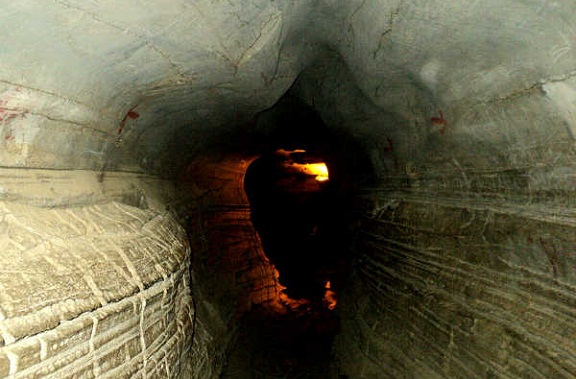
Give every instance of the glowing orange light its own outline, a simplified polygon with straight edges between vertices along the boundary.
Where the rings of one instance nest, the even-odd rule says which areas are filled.
[[[287,166],[291,167],[292,169],[307,175],[314,175],[316,180],[320,182],[329,181],[329,175],[328,168],[326,164],[322,162],[318,163],[298,163],[293,161],[290,157],[291,155],[296,153],[305,154],[306,150],[299,149],[295,150],[288,150],[280,149],[276,151],[276,154],[280,155],[286,158],[290,162],[287,162]]]
[[[282,155],[288,157],[292,154],[297,153],[306,153],[306,150],[300,149],[292,150],[278,149],[276,152],[277,154]]]
[[[337,302],[336,294],[335,292],[331,290],[331,285],[330,281],[327,281],[325,285],[326,292],[325,293],[323,301],[324,305],[330,310],[332,310],[336,308]]]
[[[304,173],[310,175],[315,175],[316,177],[315,179],[320,182],[329,180],[329,174],[328,169],[325,163],[319,163],[299,164],[295,163],[293,166],[297,167]]]
[[[328,169],[325,163],[316,163],[312,164],[307,164],[305,168],[309,169],[312,174],[316,175],[316,180],[321,181],[326,181],[330,178],[329,177]]]

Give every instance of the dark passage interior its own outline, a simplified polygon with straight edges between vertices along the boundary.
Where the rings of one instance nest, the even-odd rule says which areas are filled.
[[[267,256],[279,271],[281,284],[287,287],[285,291],[292,298],[320,299],[323,295],[326,282],[330,281],[335,282],[334,277],[337,270],[338,262],[344,259],[346,254],[345,235],[345,215],[341,214],[340,203],[335,195],[329,179],[320,183],[316,178],[317,174],[308,174],[298,170],[297,165],[306,165],[315,161],[319,164],[318,158],[313,159],[305,152],[288,153],[283,151],[258,158],[248,169],[245,181],[246,190],[251,207],[252,222],[258,232]]]
[[[276,124],[271,134],[270,151],[265,152],[248,167],[244,181],[245,188],[251,208],[251,219],[261,239],[265,252],[280,273],[280,283],[286,287],[286,293],[293,298],[321,299],[328,281],[335,289],[339,286],[350,263],[349,242],[349,225],[354,176],[350,171],[354,170],[343,150],[342,143],[326,126],[312,108],[287,96],[268,111],[268,121]],[[349,151],[348,155],[360,153]]]
[[[364,168],[357,167],[363,154],[358,144],[345,134],[337,135],[327,127],[312,107],[287,94],[279,102],[255,118],[263,118],[274,126],[261,141],[264,152],[250,163],[244,176],[244,187],[250,207],[250,219],[259,237],[264,253],[278,273],[278,282],[281,287],[281,295],[286,301],[281,309],[257,308],[242,316],[238,346],[229,359],[222,378],[329,378],[332,343],[340,328],[339,318],[336,313],[338,293],[343,287],[351,266],[352,232],[350,223],[352,210],[351,201],[361,172],[367,177],[370,165],[367,161]]]

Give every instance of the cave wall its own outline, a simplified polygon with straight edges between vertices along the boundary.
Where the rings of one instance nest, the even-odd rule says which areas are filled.
[[[553,91],[576,84],[571,75],[545,81],[510,96],[503,95],[451,115],[432,113],[393,123],[396,130],[388,131],[385,123],[375,132],[370,117],[392,122],[390,116],[369,103],[347,103],[340,95],[354,90],[346,66],[320,61],[307,72],[314,75],[310,81],[302,79],[296,88],[305,98],[314,99],[317,109],[342,109],[351,105],[361,112],[324,112],[323,116],[346,125],[359,136],[372,156],[378,182],[363,188],[357,202],[359,215],[353,275],[340,301],[343,329],[335,348],[340,364],[340,371],[352,377],[439,377],[527,377],[574,377],[573,311],[574,265],[574,141],[570,130],[573,120],[562,113]],[[332,89],[322,98],[313,95],[320,82],[344,88],[343,92]]]
[[[68,236],[92,241],[86,252],[100,253],[82,225],[67,221],[73,212],[82,220],[95,212],[101,215],[91,232],[119,240],[137,227],[144,217],[158,218],[170,226],[161,240],[151,238],[159,249],[129,259],[118,267],[134,276],[130,263],[155,255],[169,239],[182,264],[191,264],[184,231],[174,223],[177,208],[197,210],[197,198],[185,205],[172,184],[157,177],[174,178],[189,163],[215,153],[225,163],[231,136],[258,132],[258,125],[248,123],[255,113],[273,105],[287,90],[314,108],[333,131],[344,130],[360,140],[374,167],[372,183],[366,182],[358,197],[356,259],[350,283],[341,299],[342,331],[335,349],[341,371],[352,377],[574,377],[573,314],[574,141],[576,128],[575,5],[571,0],[549,2],[508,0],[495,2],[463,1],[265,1],[239,2],[174,0],[158,3],[60,0],[53,2],[3,1],[0,22],[0,197],[2,208],[0,244],[10,272],[26,274],[19,254],[31,254],[52,239],[54,255],[67,253]],[[29,306],[5,295],[16,286],[5,275],[0,296],[0,369],[4,376],[37,377],[51,366],[48,339],[34,339],[39,330],[27,332],[9,320],[24,316]],[[201,312],[191,361],[205,376],[216,375],[223,356],[234,307],[197,295]],[[97,315],[90,318],[91,326],[66,310],[48,325],[38,317],[40,328],[65,328],[73,318],[80,326],[69,345],[53,342],[56,347],[82,345],[87,357],[96,355]],[[144,362],[158,361],[141,345],[122,342],[128,359],[139,371],[161,366],[156,375],[178,376],[178,356],[148,367]],[[135,327],[126,336],[146,335],[142,319],[156,320],[162,313],[146,313],[147,289],[135,286],[134,310],[125,312]],[[192,294],[183,282],[175,288],[162,268],[147,283],[157,282],[174,308],[180,300],[169,291]],[[226,207],[237,203],[222,183],[220,211],[210,222],[221,223],[223,217],[246,222],[246,215]],[[121,221],[111,235],[102,230],[107,210],[115,211]],[[248,143],[229,159],[250,159],[261,152]],[[223,273],[234,291],[236,266]],[[88,290],[78,287],[67,296],[74,301]],[[90,376],[105,366],[80,366]],[[48,227],[35,224],[42,216],[53,221]],[[78,274],[72,260],[62,271]],[[58,287],[70,280],[63,274],[54,281]],[[179,307],[181,314],[192,318],[197,312]],[[182,355],[191,348],[192,340],[181,343]],[[239,194],[239,184],[232,179],[230,193]],[[241,174],[233,162],[232,178]],[[255,275],[260,290],[268,287]],[[173,331],[188,329],[188,320]],[[51,300],[46,294],[35,306]],[[197,188],[206,177],[196,176]],[[266,298],[261,291],[252,301]],[[90,311],[97,305],[81,303]]]
[[[203,272],[201,254],[220,253],[218,242],[234,253],[234,240],[225,245],[214,226],[205,234],[205,222],[191,225],[192,235],[182,227],[188,210],[194,220],[208,214],[195,212],[205,202],[220,204],[221,198],[185,199],[172,182],[191,160],[207,155],[207,143],[214,133],[251,119],[256,112],[272,105],[291,84],[306,59],[306,52],[285,40],[307,3],[269,2],[240,3],[171,1],[162,3],[57,1],[50,3],[4,1],[0,18],[2,40],[0,72],[0,244],[7,274],[0,281],[0,376],[20,378],[49,377],[218,377],[228,347],[235,337],[235,322],[242,308],[264,302],[277,295],[274,272],[262,257],[249,222],[247,207],[209,220],[217,223],[232,216],[245,231],[243,244],[254,247],[236,257],[216,256]],[[207,251],[197,241],[210,237],[215,244]],[[187,189],[186,196],[205,188],[200,181]],[[215,265],[227,261],[229,270]],[[257,262],[246,267],[245,257]],[[241,180],[234,191],[243,190]],[[238,303],[228,300],[237,296]]]
[[[331,123],[345,125],[363,139],[376,167],[378,183],[364,189],[358,203],[359,215],[353,275],[340,301],[343,330],[335,346],[341,372],[352,378],[412,378],[571,377],[575,376],[573,335],[574,241],[574,104],[572,94],[575,89],[573,48],[554,39],[559,30],[570,30],[570,21],[555,13],[563,7],[573,10],[573,5],[555,3],[555,7],[534,8],[510,2],[491,8],[485,3],[469,3],[455,13],[454,4],[435,7],[400,4],[392,13],[378,43],[368,38],[352,46],[356,50],[372,42],[370,53],[362,55],[376,66],[367,74],[347,60],[344,47],[336,54],[347,64],[333,64],[320,60],[310,69],[311,80],[302,80],[299,89],[304,97],[315,100],[316,107]],[[350,31],[370,24],[376,4],[368,2],[356,12]],[[414,42],[434,35],[447,37],[423,45]],[[400,79],[391,74],[394,70],[407,74]],[[351,102],[344,94],[357,93]],[[482,25],[484,32],[470,30]],[[384,64],[388,56],[394,66]]]
[[[273,104],[290,85],[307,59],[306,49],[289,41],[287,36],[302,25],[302,14],[310,2],[272,2],[264,1],[233,3],[215,1],[168,1],[161,4],[147,4],[134,0],[120,4],[110,1],[91,2],[59,0],[41,4],[30,1],[15,3],[4,1],[1,29],[3,38],[2,63],[0,67],[1,141],[0,159],[3,166],[50,168],[138,171],[143,169],[164,175],[176,174],[202,146],[202,140],[213,130],[251,118],[254,113]],[[172,149],[181,151],[176,157]]]
[[[350,285],[342,298],[343,332],[337,344],[342,370],[352,377],[400,377],[461,378],[519,377],[541,378],[574,376],[574,295],[574,224],[566,214],[570,208],[533,203],[511,204],[506,201],[473,197],[454,198],[402,190],[399,194],[379,189],[365,192],[366,208],[361,221],[356,249],[357,259]]]
[[[2,253],[2,278],[0,282],[0,376],[7,378],[40,378],[105,377],[124,378],[153,377],[175,377],[189,370],[192,318],[189,272],[190,247],[186,241],[184,231],[169,212],[156,206],[167,200],[172,184],[153,177],[123,173],[112,174],[99,192],[91,191],[90,180],[98,181],[92,173],[37,170],[5,169],[3,176],[4,195],[9,199],[0,201],[0,245]],[[162,197],[156,198],[144,188],[162,189]]]

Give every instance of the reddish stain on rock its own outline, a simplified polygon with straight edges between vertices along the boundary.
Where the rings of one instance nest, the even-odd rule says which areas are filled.
[[[439,115],[437,118],[436,116],[430,117],[430,121],[433,128],[434,127],[442,134],[446,133],[445,132],[447,123],[445,119],[441,110],[438,110]]]
[[[22,92],[22,89],[18,87],[13,90],[5,92],[0,100],[0,123],[8,124],[12,120],[27,113],[27,111],[20,109],[16,109],[8,107],[9,101],[13,98],[16,93]]]
[[[119,136],[121,134],[125,126],[127,120],[130,119],[134,119],[139,118],[140,114],[134,110],[138,105],[135,105],[135,106],[128,110],[128,111],[125,115],[121,121],[119,125],[118,132]]]

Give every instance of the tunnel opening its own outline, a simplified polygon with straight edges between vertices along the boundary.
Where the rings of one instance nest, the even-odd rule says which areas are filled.
[[[351,267],[352,255],[351,211],[355,188],[360,180],[367,177],[371,167],[362,149],[350,135],[328,127],[311,106],[288,93],[272,107],[258,114],[252,124],[256,133],[265,132],[265,136],[235,138],[236,143],[243,140],[264,141],[259,147],[261,153],[252,159],[245,171],[243,186],[249,205],[250,220],[258,236],[263,252],[276,272],[280,290],[279,297],[282,307],[269,307],[262,303],[241,315],[239,339],[229,357],[227,366],[222,377],[243,377],[245,372],[258,369],[263,375],[258,377],[317,378],[328,377],[332,359],[332,343],[340,329],[340,316],[338,312],[338,294],[344,287]]]
[[[363,171],[352,162],[352,155],[357,159],[362,155],[357,145],[355,151],[350,150],[352,137],[345,135],[340,135],[326,125],[314,109],[289,91],[273,106],[257,115],[255,123],[257,130],[270,130],[262,154],[252,161],[245,173],[244,188],[250,207],[251,221],[259,236],[264,252],[279,273],[279,281],[288,297],[334,309],[337,292],[344,282],[350,263],[348,224],[356,172]]]
[[[321,301],[324,297],[328,282],[332,290],[340,284],[346,265],[346,251],[343,230],[344,229],[338,194],[329,178],[328,171],[319,175],[313,168],[326,168],[322,157],[312,155],[303,150],[286,151],[279,150],[271,154],[264,155],[254,161],[247,170],[245,181],[245,187],[251,207],[251,218],[263,244],[264,251],[279,272],[279,280],[288,296],[295,299],[305,299],[315,302]]]
[[[266,372],[280,372],[289,377],[299,377],[305,373],[310,377],[321,378],[328,374],[332,342],[339,330],[339,317],[333,312],[337,304],[337,293],[349,268],[344,233],[343,215],[339,213],[339,200],[323,157],[308,153],[302,149],[290,151],[281,149],[257,158],[246,171],[245,188],[250,204],[252,222],[260,237],[264,252],[279,273],[279,284],[283,287],[282,294],[292,301],[286,311],[273,313],[257,311],[245,315],[242,333],[258,356],[257,365],[264,367]]]

